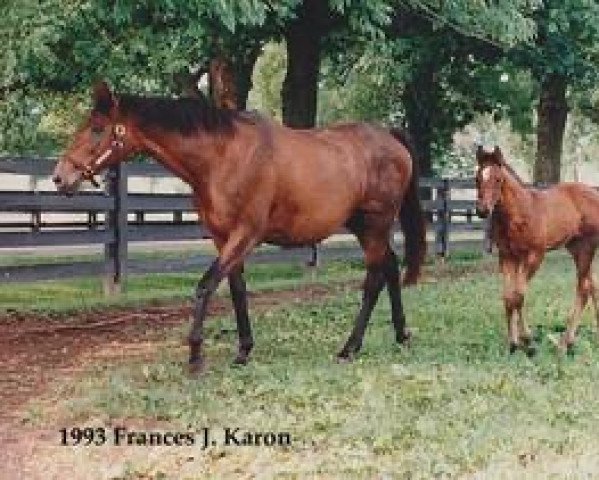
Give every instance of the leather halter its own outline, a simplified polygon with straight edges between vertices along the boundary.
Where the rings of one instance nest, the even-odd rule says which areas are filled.
[[[90,182],[94,187],[99,188],[99,184],[93,176],[104,167],[108,158],[113,154],[115,150],[124,148],[124,140],[126,132],[126,127],[122,124],[116,124],[113,129],[112,134],[112,139],[109,147],[99,156],[95,160],[88,164],[77,161],[70,157],[66,158],[74,167],[82,172],[82,178]]]

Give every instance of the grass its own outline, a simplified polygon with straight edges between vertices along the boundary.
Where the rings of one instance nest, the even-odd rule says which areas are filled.
[[[171,300],[191,299],[201,273],[181,273],[129,275],[125,293],[108,298],[104,295],[102,281],[97,277],[87,277],[58,281],[43,281],[28,283],[10,283],[3,285],[0,291],[0,313],[13,312],[39,312],[60,314],[109,306],[114,307],[132,306],[154,302],[163,302]],[[314,277],[313,272],[299,264],[251,265],[247,267],[246,277],[249,289],[264,291],[290,287],[307,282],[327,283],[333,281],[344,281],[359,277],[364,273],[360,262],[331,262]],[[222,288],[226,289],[224,281]]]
[[[117,296],[105,296],[101,277],[96,276],[62,280],[54,280],[4,284],[0,290],[0,315],[9,312],[33,312],[59,314],[108,307],[132,307],[144,304],[186,299],[191,299],[202,272],[187,273],[129,274],[127,281],[125,291]],[[330,261],[316,271],[305,267],[299,263],[249,264],[246,268],[246,278],[249,290],[260,291],[267,291],[293,287],[301,284],[310,283],[328,284],[362,278],[364,274],[364,269],[361,261]],[[452,257],[452,265],[472,265],[481,258],[481,254],[473,252],[459,252]],[[169,251],[156,253],[137,253],[135,258],[178,258],[186,253]],[[41,257],[32,256],[27,260],[30,264],[49,263],[56,261],[56,257]],[[223,281],[220,291],[228,291]]]
[[[42,255],[36,254],[32,255],[31,252],[13,252],[9,255],[0,255],[0,267],[10,267],[27,266],[45,264],[51,265],[65,263],[101,262],[105,259],[102,253],[77,252],[50,254]],[[197,245],[185,245],[175,250],[164,248],[150,251],[145,247],[137,247],[133,245],[128,253],[129,258],[135,260],[150,260],[157,259],[162,260],[187,258],[191,255],[214,255],[215,250],[211,243],[207,242],[202,242]]]
[[[242,369],[229,366],[235,350],[235,334],[223,334],[231,319],[222,317],[207,323],[206,353],[210,368],[199,381],[185,375],[186,349],[176,347],[185,332],[175,331],[151,362],[138,361],[118,366],[97,366],[76,382],[58,385],[56,395],[60,400],[52,413],[66,425],[112,424],[167,426],[160,429],[188,431],[209,427],[216,433],[229,426],[254,431],[291,432],[293,445],[283,448],[218,446],[202,452],[199,448],[128,463],[119,478],[259,478],[395,478],[416,479],[468,477],[483,478],[599,478],[597,434],[599,427],[599,352],[588,310],[585,314],[574,358],[557,357],[551,338],[561,327],[573,298],[574,273],[569,258],[552,255],[533,282],[526,303],[525,311],[538,336],[539,350],[536,358],[507,354],[499,277],[482,272],[463,275],[463,269],[452,265],[447,278],[405,290],[404,303],[415,340],[409,349],[393,344],[386,294],[376,309],[366,335],[362,354],[350,366],[333,363],[333,356],[349,332],[359,301],[359,292],[339,284],[332,299],[316,304],[297,303],[281,305],[253,315],[256,345],[250,366]]]

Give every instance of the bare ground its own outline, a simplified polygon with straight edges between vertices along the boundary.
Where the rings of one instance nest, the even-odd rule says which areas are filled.
[[[107,364],[126,361],[132,358],[151,358],[160,346],[165,344],[164,333],[174,327],[188,325],[192,306],[188,302],[141,308],[89,312],[57,317],[16,313],[0,317],[0,446],[0,480],[9,479],[54,478],[48,469],[48,454],[60,464],[61,449],[58,445],[58,429],[40,429],[29,426],[21,421],[30,401],[35,398],[43,398],[52,382],[75,377],[93,362]],[[251,294],[250,303],[254,311],[293,301],[311,301],[331,295],[333,290],[326,286],[312,285],[290,290]],[[210,314],[226,314],[232,310],[229,298],[216,297],[211,304]],[[52,469],[60,476],[59,464]],[[183,337],[180,346],[185,346]],[[40,457],[40,450],[46,450]]]

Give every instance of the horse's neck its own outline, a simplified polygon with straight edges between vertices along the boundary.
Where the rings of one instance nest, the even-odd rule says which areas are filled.
[[[177,133],[144,135],[144,151],[170,171],[186,182],[195,190],[205,184],[215,163],[222,160],[222,152],[225,147],[226,140],[223,136],[206,133],[195,136],[186,136]]]
[[[503,217],[510,223],[523,223],[528,222],[532,214],[531,207],[531,192],[508,172],[506,172],[504,182],[502,186],[502,193],[499,205],[499,210]]]

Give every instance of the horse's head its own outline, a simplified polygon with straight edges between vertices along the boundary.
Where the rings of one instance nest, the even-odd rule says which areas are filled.
[[[492,152],[486,152],[480,144],[477,149],[476,156],[477,163],[475,181],[476,179],[477,195],[476,209],[479,217],[485,218],[491,214],[501,197],[502,186],[504,179],[503,169],[504,161],[500,148],[497,145]]]
[[[118,99],[113,94],[105,82],[101,82],[94,88],[93,97],[93,107],[88,118],[75,134],[72,142],[58,162],[54,170],[52,178],[58,190],[63,193],[72,194],[77,191],[83,181],[88,180],[97,186],[93,176],[108,167],[116,164],[137,151],[137,143],[132,126],[119,110]]]

